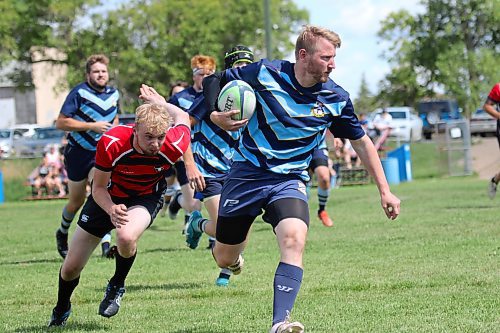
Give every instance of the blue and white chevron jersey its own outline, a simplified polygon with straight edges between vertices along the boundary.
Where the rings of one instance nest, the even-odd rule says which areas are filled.
[[[80,121],[87,122],[93,122],[104,121],[112,123],[119,111],[119,92],[114,88],[110,87],[106,87],[103,92],[99,92],[93,89],[88,83],[84,82],[73,88],[68,95],[62,107],[60,112],[67,117]],[[69,133],[68,138],[69,144],[78,146],[86,150],[95,151],[97,143],[103,134],[89,131],[74,131]]]
[[[199,122],[191,130],[191,140],[194,159],[203,177],[210,178],[222,177],[226,175],[230,168],[232,163],[232,159],[235,152],[234,148],[237,145],[240,132],[228,132],[215,125],[210,119],[210,114],[203,95],[196,98],[188,113]]]
[[[198,96],[203,95],[202,91],[198,92],[191,86],[173,95],[168,101],[168,102],[177,106],[185,111],[186,111],[190,108],[194,101]]]
[[[264,59],[241,68],[225,70],[221,86],[226,82],[237,79],[243,80],[250,84],[256,93],[257,101],[256,111],[242,132],[239,143],[239,151],[241,155],[235,155],[234,161],[247,161],[258,167],[280,174],[296,175],[307,181],[309,177],[307,171],[312,155],[313,150],[319,146],[328,128],[335,137],[346,138],[353,140],[360,139],[365,134],[354,112],[353,106],[347,92],[330,79],[324,84],[320,83],[308,88],[302,87],[295,78],[294,69],[294,64],[283,60],[277,60],[271,61]]]

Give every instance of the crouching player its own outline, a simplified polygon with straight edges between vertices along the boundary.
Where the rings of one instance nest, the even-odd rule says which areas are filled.
[[[65,324],[71,312],[71,295],[79,282],[80,274],[95,248],[106,233],[116,228],[117,243],[116,266],[114,276],[110,279],[98,311],[101,316],[108,317],[114,316],[118,312],[121,299],[125,291],[125,280],[134,262],[137,251],[137,242],[143,233],[152,223],[162,204],[162,193],[166,187],[165,174],[171,166],[186,150],[190,141],[190,126],[188,114],[176,106],[169,104],[151,87],[142,84],[140,98],[149,104],[143,104],[136,109],[135,126],[118,126],[105,133],[97,146],[94,178],[92,184],[92,192],[86,201],[79,218],[77,227],[67,255],[60,270],[59,276],[58,299],[48,326],[61,326]]]

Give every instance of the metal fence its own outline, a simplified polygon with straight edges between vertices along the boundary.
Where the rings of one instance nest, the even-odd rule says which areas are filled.
[[[469,123],[466,119],[462,119],[445,122],[441,122],[436,126],[437,132],[435,136],[439,155],[440,165],[440,171],[444,174],[451,176],[461,176],[473,174],[471,148],[471,139]]]

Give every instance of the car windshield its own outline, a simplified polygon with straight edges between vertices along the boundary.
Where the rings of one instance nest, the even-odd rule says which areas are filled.
[[[393,119],[406,119],[406,112],[402,111],[391,111],[389,112]]]
[[[0,138],[3,139],[8,139],[10,136],[10,131],[8,130],[0,130]]]
[[[41,140],[45,139],[58,138],[62,138],[64,134],[64,132],[55,128],[47,128],[43,129],[36,129],[34,134],[33,139],[41,139]]]

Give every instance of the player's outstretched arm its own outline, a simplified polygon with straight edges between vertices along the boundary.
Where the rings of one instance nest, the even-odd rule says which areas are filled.
[[[163,105],[167,110],[169,114],[173,119],[174,125],[185,125],[190,128],[190,121],[188,113],[174,105],[167,102],[165,98],[158,93],[154,88],[144,84],[142,84],[140,88],[140,93],[139,98],[146,103]]]
[[[400,212],[400,200],[394,195],[391,192],[388,184],[377,152],[372,142],[366,134],[360,139],[351,141],[352,146],[374,180],[378,188],[380,194],[382,207],[387,217],[392,220],[396,219]]]

